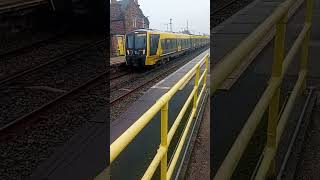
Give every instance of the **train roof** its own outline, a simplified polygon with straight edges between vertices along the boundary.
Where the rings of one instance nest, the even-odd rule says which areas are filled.
[[[176,32],[172,32],[162,31],[154,29],[139,29],[135,30],[128,33],[137,32],[151,32],[166,33],[173,34],[184,35],[199,36],[205,36],[210,37],[207,35],[202,35],[192,34],[188,34]]]

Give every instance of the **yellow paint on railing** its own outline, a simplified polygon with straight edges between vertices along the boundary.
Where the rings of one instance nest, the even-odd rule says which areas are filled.
[[[265,149],[263,158],[256,175],[254,179],[263,179],[274,176],[274,159],[275,153],[284,128],[296,100],[300,93],[306,91],[306,80],[308,64],[308,57],[309,43],[312,19],[312,8],[313,0],[303,0],[307,2],[304,28],[285,57],[285,31],[287,22],[288,10],[293,7],[294,3],[299,3],[295,0],[288,0],[283,3],[252,33],[244,40],[220,63],[212,70],[211,82],[210,87],[211,97],[219,87],[236,68],[242,63],[242,59],[250,53],[268,33],[272,27],[276,26],[275,42],[274,49],[274,57],[272,69],[272,74],[268,85],[238,136],[218,170],[214,178],[216,180],[225,180],[230,179],[236,167],[257,127],[261,120],[263,115],[269,106],[268,126],[267,143]],[[285,74],[294,57],[298,51],[301,47],[302,54],[299,77],[291,94],[282,114],[280,114],[279,107],[280,87]]]
[[[204,93],[207,84],[206,81],[206,77],[208,73],[209,63],[209,54],[207,54],[186,74],[166,93],[148,110],[133,124],[119,137],[111,144],[110,149],[110,165],[117,157],[127,146],[139,133],[153,118],[161,110],[161,141],[160,146],[156,154],[151,163],[147,169],[142,179],[151,179],[154,173],[159,165],[160,163],[160,179],[165,180],[170,179],[177,162],[177,160],[181,152],[183,144],[185,143],[186,137],[191,125],[193,119],[196,113],[198,105]],[[178,115],[168,133],[168,112],[170,108],[168,107],[170,99],[181,89],[181,87],[191,80],[194,75],[195,78],[194,87]],[[167,155],[168,148],[173,137],[186,111],[192,100],[193,98],[193,108],[186,125],[171,162],[168,169]],[[200,69],[205,63],[205,67],[203,72],[200,77]],[[200,94],[198,92],[199,86],[202,81],[202,86]]]

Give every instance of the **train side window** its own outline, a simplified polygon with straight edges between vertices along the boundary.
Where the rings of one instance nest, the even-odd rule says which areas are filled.
[[[165,52],[166,54],[166,40],[164,39],[161,40],[161,46],[164,54]]]
[[[150,51],[150,56],[155,55],[157,51],[158,47],[159,39],[160,39],[160,35],[158,34],[151,34],[150,37],[150,44],[149,42],[150,46],[150,50],[149,53]]]
[[[181,48],[182,49],[184,49],[185,45],[185,39],[182,39]]]
[[[175,52],[177,49],[177,39],[173,39],[173,48]]]
[[[169,39],[167,39],[167,48],[168,52],[171,52],[172,47],[171,44],[171,40]]]

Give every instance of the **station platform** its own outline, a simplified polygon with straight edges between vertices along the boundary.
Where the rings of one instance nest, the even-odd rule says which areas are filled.
[[[159,112],[140,133],[136,137],[117,158],[112,164],[110,169],[111,175],[111,179],[140,179],[151,162],[156,153],[160,143],[160,114]],[[110,144],[113,142],[124,132],[145,112],[163,95],[174,85],[198,62],[210,51],[206,50],[198,56],[192,60],[175,72],[171,74],[148,90],[145,94],[136,101],[118,118],[110,123]],[[182,107],[193,87],[193,82],[191,79],[191,82],[185,85],[184,88],[177,92],[170,101],[168,110],[169,116],[169,129]],[[178,140],[175,135],[171,144],[175,146]],[[168,160],[172,153],[174,149],[169,149]],[[179,166],[180,169],[186,168],[186,164]],[[157,171],[154,176],[158,176]],[[209,78],[207,78],[207,83],[209,82]]]
[[[110,58],[110,65],[111,67],[118,66],[125,64],[125,56],[116,56],[118,57],[114,57]]]
[[[213,154],[211,161],[211,171],[215,174],[232,145],[259,99],[267,86],[271,73],[273,54],[273,41],[274,29],[272,29],[269,34],[254,51],[246,58],[244,63],[234,72],[210,100],[211,105],[210,116],[215,121],[211,123],[211,154]],[[211,48],[212,52],[211,69],[213,69],[218,63],[223,61],[225,56],[230,52],[271,14],[275,9],[279,5],[286,0],[256,0],[240,11],[220,25],[211,30],[211,34],[214,38],[211,40],[213,45]],[[320,72],[318,67],[320,67],[319,55],[320,41],[320,5],[319,1],[314,1],[314,8],[312,30],[310,44],[308,76],[307,78],[308,86],[319,87],[320,81]],[[264,146],[263,140],[265,136],[257,135],[251,140],[246,152],[246,160],[241,160],[236,169],[234,176],[240,179],[250,179],[258,160]],[[299,8],[289,10],[289,19],[286,32],[286,52],[287,52],[302,29],[304,19],[305,3]],[[293,88],[297,75],[300,57],[298,53],[283,81],[281,89],[281,105],[283,105],[285,98]],[[290,117],[288,124],[295,124],[300,112],[296,110],[292,117]],[[262,123],[258,128],[261,131],[265,131],[266,124]],[[282,162],[283,154],[278,156],[277,162]],[[279,148],[288,146],[285,142],[281,142]],[[300,104],[304,102],[305,97],[302,97]],[[298,4],[303,1],[297,1]],[[283,132],[287,134],[292,132]]]
[[[48,4],[48,1],[42,0],[0,0],[0,14],[8,12],[12,12],[25,9],[32,8],[40,5],[47,4]]]
[[[75,179],[79,180],[98,179],[102,176],[100,179],[107,179],[110,175],[112,179],[128,179],[128,177],[140,177],[144,172],[149,164],[150,158],[153,157],[159,144],[160,125],[158,119],[154,119],[132,143],[128,147],[117,159],[111,166],[111,176],[107,165],[109,161],[109,153],[108,148],[111,143],[122,133],[160,97],[173,85],[205,55],[209,50],[206,51],[172,74],[151,88],[139,99],[131,105],[131,107],[117,119],[109,124],[108,118],[110,114],[106,111],[101,111],[94,118],[87,122],[75,136],[67,143],[56,152],[47,160],[40,165],[29,178],[33,180],[66,180]],[[181,109],[183,103],[177,103],[187,96],[186,92],[190,92],[192,83],[189,83],[172,99],[169,108],[169,118],[172,124],[173,119]],[[209,98],[203,98],[202,103],[203,107],[206,105],[205,100]],[[108,132],[110,127],[110,143],[109,145]],[[185,169],[188,165],[184,164],[183,168]],[[199,120],[194,125],[200,124]],[[199,119],[203,116],[199,113]],[[205,97],[209,96],[208,91]],[[187,153],[191,153],[191,148]],[[206,82],[209,83],[209,77]],[[200,111],[198,111],[203,113],[204,109]]]

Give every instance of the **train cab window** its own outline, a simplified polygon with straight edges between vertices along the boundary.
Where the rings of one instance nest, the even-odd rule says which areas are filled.
[[[150,37],[150,43],[149,41],[150,45],[150,56],[155,55],[157,51],[158,47],[158,43],[160,38],[160,35],[158,34],[151,34]]]
[[[136,34],[135,41],[135,49],[145,49],[146,45],[146,34]]]
[[[133,49],[134,47],[134,37],[131,33],[131,35],[127,35],[126,40],[126,48],[129,49]]]

